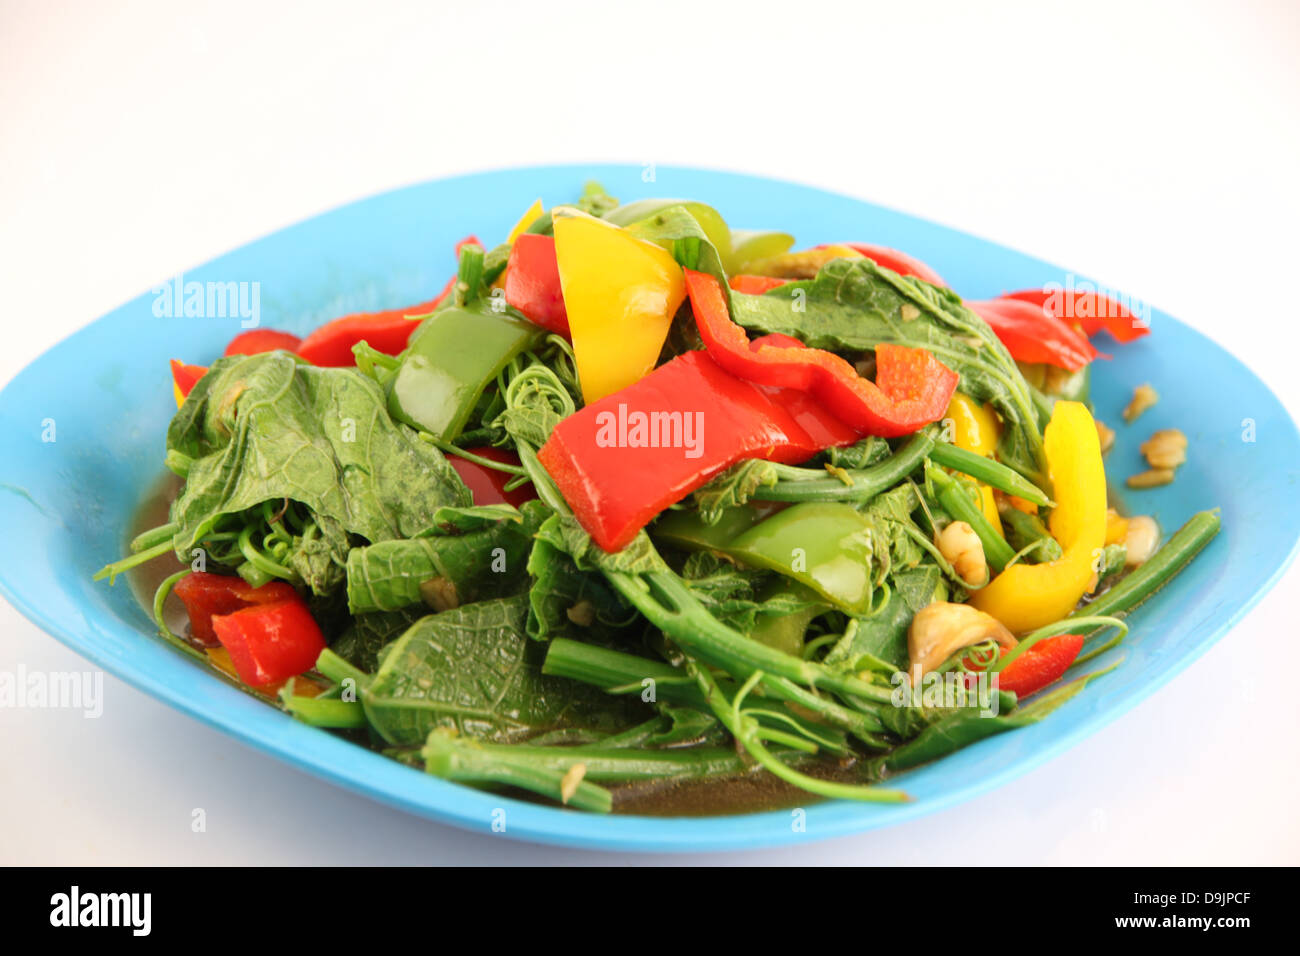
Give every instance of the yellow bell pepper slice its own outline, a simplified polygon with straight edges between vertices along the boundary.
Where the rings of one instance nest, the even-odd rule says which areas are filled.
[[[554,229],[558,269],[584,400],[588,404],[633,384],[654,368],[675,313],[685,297],[684,272],[669,253],[659,246],[636,238],[623,229],[592,217],[575,215],[555,219]]]
[[[1105,542],[1107,522],[1107,493],[1099,442],[1093,418],[1083,404],[1058,400],[1044,434],[1045,450],[1056,503],[1049,519],[1049,529],[1063,549],[1063,557],[1053,562],[1034,565],[1016,564],[1009,567],[971,597],[971,604],[1001,621],[1013,632],[1022,634],[1068,616],[1087,589],[1094,574],[1094,564]]]
[[[532,204],[509,232],[507,242],[512,245],[523,232],[544,214],[544,207],[540,197]]]
[[[999,424],[996,414],[989,405],[978,403],[964,393],[956,392],[951,400],[946,417],[953,422],[953,442],[957,447],[988,457],[993,455],[999,439]],[[1001,521],[992,487],[980,483],[979,487],[981,511],[995,530],[1002,534]]]

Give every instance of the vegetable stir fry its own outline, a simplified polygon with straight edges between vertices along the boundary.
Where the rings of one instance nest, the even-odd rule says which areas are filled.
[[[1086,666],[1127,634],[1122,617],[1174,576],[1219,530],[1217,512],[1199,513],[1164,543],[1152,518],[1122,515],[1109,502],[1103,456],[1114,433],[1090,414],[1089,371],[1103,330],[1118,347],[1150,331],[1117,303],[1094,294],[1021,292],[966,302],[927,265],[899,251],[856,242],[793,250],[790,234],[734,230],[704,202],[649,199],[622,205],[593,183],[576,203],[547,211],[535,202],[502,244],[490,249],[471,236],[457,246],[458,268],[438,297],[402,310],[337,318],[302,340],[281,331],[244,332],[208,367],[172,361],[177,412],[167,432],[165,465],[182,480],[165,524],[142,533],[104,578],[171,554],[183,564],[159,586],[152,606],[163,636],[306,723],[340,732],[433,775],[473,786],[518,790],[580,810],[610,812],[627,790],[768,776],[814,796],[885,802],[908,799],[891,777],[986,737],[1041,720],[1101,673]],[[1187,439],[1166,429],[1142,449],[1168,475],[1186,459]],[[165,608],[182,602],[189,626],[175,634]]]

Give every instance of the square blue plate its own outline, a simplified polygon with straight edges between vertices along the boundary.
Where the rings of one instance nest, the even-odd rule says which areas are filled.
[[[1152,312],[1152,335],[1095,364],[1092,390],[1099,418],[1115,424],[1135,385],[1151,381],[1162,398],[1133,428],[1121,428],[1107,462],[1116,479],[1143,467],[1136,445],[1158,427],[1179,427],[1190,437],[1189,460],[1170,487],[1129,494],[1132,510],[1154,514],[1168,532],[1205,507],[1221,507],[1224,531],[1181,576],[1133,615],[1130,638],[1091,668],[1123,655],[1123,664],[1039,725],[999,735],[897,779],[915,800],[899,807],[828,801],[807,807],[806,828],[795,830],[789,811],[706,818],[603,817],[517,801],[443,782],[298,722],[228,685],[154,636],[152,624],[126,587],[91,582],[94,571],[122,554],[130,516],[162,471],[165,427],[174,411],[167,360],[210,363],[239,329],[237,319],[157,317],[148,293],[113,311],[48,351],[0,393],[0,591],[29,618],[83,656],[149,694],[321,778],[432,819],[486,832],[504,808],[508,836],[580,847],[661,850],[755,848],[867,830],[935,811],[997,786],[1046,760],[1117,717],[1178,673],[1226,632],[1277,579],[1296,551],[1299,517],[1300,436],[1281,404],[1249,370],[1213,342],[1161,312]],[[587,179],[597,179],[624,201],[654,195],[688,196],[712,204],[737,228],[776,228],[795,233],[801,246],[849,239],[902,248],[932,265],[961,294],[975,299],[1067,278],[1062,269],[980,239],[860,201],[793,184],[719,172],[659,167],[655,183],[644,183],[639,165],[504,170],[432,182],[351,204],[264,238],[187,273],[185,281],[259,282],[261,324],[302,333],[334,316],[357,310],[397,307],[431,298],[453,270],[452,245],[469,232],[497,241],[535,197],[551,205],[574,201]]]

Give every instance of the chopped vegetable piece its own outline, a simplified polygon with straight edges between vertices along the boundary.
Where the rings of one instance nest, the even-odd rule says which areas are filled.
[[[539,328],[515,314],[496,311],[481,301],[469,307],[452,306],[441,309],[421,323],[421,329],[401,361],[391,385],[388,407],[393,418],[424,430],[443,442],[456,440],[484,390],[515,356],[531,346],[542,334]]]
[[[512,228],[508,235],[507,242],[513,245],[543,214],[545,210],[540,198],[533,202]]]
[[[832,415],[865,435],[892,437],[908,434],[944,416],[959,377],[925,350],[883,343],[876,348],[876,383],[863,379],[849,362],[831,352],[794,346],[788,337],[750,342],[745,330],[731,320],[723,290],[714,276],[686,269],[686,283],[699,332],[712,358],[729,372],[748,381],[811,392]]]
[[[562,291],[553,237],[533,234],[525,234],[518,237],[511,251],[504,288],[506,302],[537,325],[568,338],[571,334]]]
[[[454,284],[454,277],[436,298],[405,308],[372,313],[360,313],[333,320],[308,335],[297,349],[299,355],[313,364],[328,367],[348,367],[356,364],[352,348],[362,340],[378,351],[390,355],[397,355],[405,349],[412,333],[419,324],[418,319],[435,310],[451,292]]]
[[[1085,337],[1043,308],[1015,299],[996,299],[981,301],[966,301],[965,305],[983,318],[1017,361],[1053,365],[1073,372],[1083,368],[1100,354]]]
[[[729,284],[733,290],[750,295],[760,295],[791,280],[777,277],[743,274],[731,277]]]
[[[326,645],[320,630],[304,602],[295,594],[293,598],[270,604],[252,606],[212,618],[212,627],[222,646],[228,651],[239,678],[249,686],[258,687],[288,679],[311,668]]]
[[[634,385],[586,407],[560,422],[537,455],[579,520],[601,548],[610,552],[622,549],[650,519],[734,463],[747,458],[765,457],[781,461],[802,461],[825,446],[800,421],[824,427],[823,437],[837,429],[823,416],[813,419],[814,406],[796,395],[789,403],[799,414],[786,410],[787,391],[761,389],[726,373],[704,352],[692,351],[673,359]],[[852,433],[838,425],[843,444],[856,440]]]
[[[658,245],[638,239],[617,226],[586,216],[569,216],[554,221],[555,248],[565,307],[572,336],[582,394],[588,405],[636,382],[654,368],[674,315],[684,296],[682,271],[671,255]]]
[[[1148,334],[1151,330],[1147,321],[1113,299],[1098,293],[1064,289],[1043,288],[1022,290],[1004,294],[1003,299],[1023,301],[1042,307],[1069,325],[1079,325],[1089,337],[1104,328],[1120,343],[1128,343]]]
[[[1057,402],[1045,434],[1045,446],[1056,505],[1049,519],[1050,530],[1065,552],[1059,560],[1033,565],[1016,563],[1002,571],[986,587],[972,595],[971,603],[997,618],[1015,633],[1025,633],[1069,615],[1087,589],[1094,573],[1095,556],[1104,545],[1106,526],[1106,483],[1095,425],[1086,407],[1076,402]]]
[[[180,360],[172,359],[170,363],[174,387],[174,394],[178,407],[180,406],[198,381],[209,370],[204,366],[183,364]]]
[[[489,467],[470,458],[450,452],[445,456],[470,491],[475,505],[509,504],[516,507],[537,497],[532,485],[527,482],[515,488],[507,489],[507,485],[515,475],[503,470]],[[469,455],[518,468],[520,463],[518,456],[509,450],[488,446],[464,448]]]
[[[776,571],[810,588],[839,608],[853,614],[869,614],[874,590],[872,524],[857,510],[847,503],[809,503],[792,505],[738,536],[727,548],[727,553],[748,564]]]
[[[302,340],[297,336],[286,332],[268,329],[253,329],[239,334],[228,344],[223,354],[227,356],[236,355],[252,355],[281,349],[292,352],[298,351]]]
[[[998,686],[1000,690],[1015,693],[1018,698],[1026,697],[1053,683],[1061,677],[1079,655],[1085,638],[1079,634],[1062,634],[1037,641],[1003,669],[998,676]]]
[[[226,615],[245,608],[276,603],[297,598],[297,594],[288,583],[277,581],[254,588],[240,577],[201,572],[195,572],[181,578],[172,591],[185,605],[190,621],[190,631],[193,641],[206,647],[217,646],[218,640],[212,624],[213,616]]]

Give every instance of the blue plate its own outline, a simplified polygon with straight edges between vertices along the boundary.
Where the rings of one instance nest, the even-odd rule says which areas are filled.
[[[48,351],[0,393],[0,590],[31,620],[95,664],[177,708],[315,775],[432,819],[486,832],[504,818],[508,836],[580,847],[667,850],[750,848],[825,838],[905,821],[967,799],[1030,770],[1120,715],[1178,673],[1230,629],[1280,575],[1296,551],[1300,511],[1288,505],[1300,490],[1300,436],[1279,402],[1249,370],[1215,343],[1161,312],[1152,312],[1153,334],[1095,365],[1093,391],[1100,419],[1116,424],[1135,384],[1152,382],[1162,399],[1134,428],[1121,428],[1107,464],[1117,479],[1142,467],[1136,445],[1156,427],[1180,427],[1190,438],[1189,460],[1171,486],[1129,495],[1133,510],[1154,514],[1168,531],[1205,507],[1221,507],[1224,530],[1186,571],[1132,617],[1133,632],[1121,648],[1088,667],[1124,656],[1123,664],[1042,723],[992,738],[898,779],[915,800],[899,807],[836,802],[808,806],[802,829],[789,810],[713,818],[602,817],[511,800],[440,781],[298,722],[239,691],[160,641],[126,586],[91,582],[94,571],[123,553],[128,520],[161,471],[165,428],[174,409],[166,361],[210,362],[239,328],[238,319],[159,317],[152,292],[127,303]],[[694,197],[715,205],[734,226],[794,231],[801,245],[846,240],[868,241],[904,249],[933,265],[955,289],[974,299],[1067,278],[1058,267],[959,232],[856,200],[789,183],[703,170],[658,168],[655,182],[643,182],[643,167],[601,166],[505,170],[431,182],[361,201],[260,239],[186,274],[185,281],[258,282],[262,326],[305,332],[327,318],[355,310],[403,306],[432,297],[452,271],[451,246],[468,232],[497,241],[538,195],[548,207],[575,199],[586,179],[598,179],[623,200],[658,195]]]

